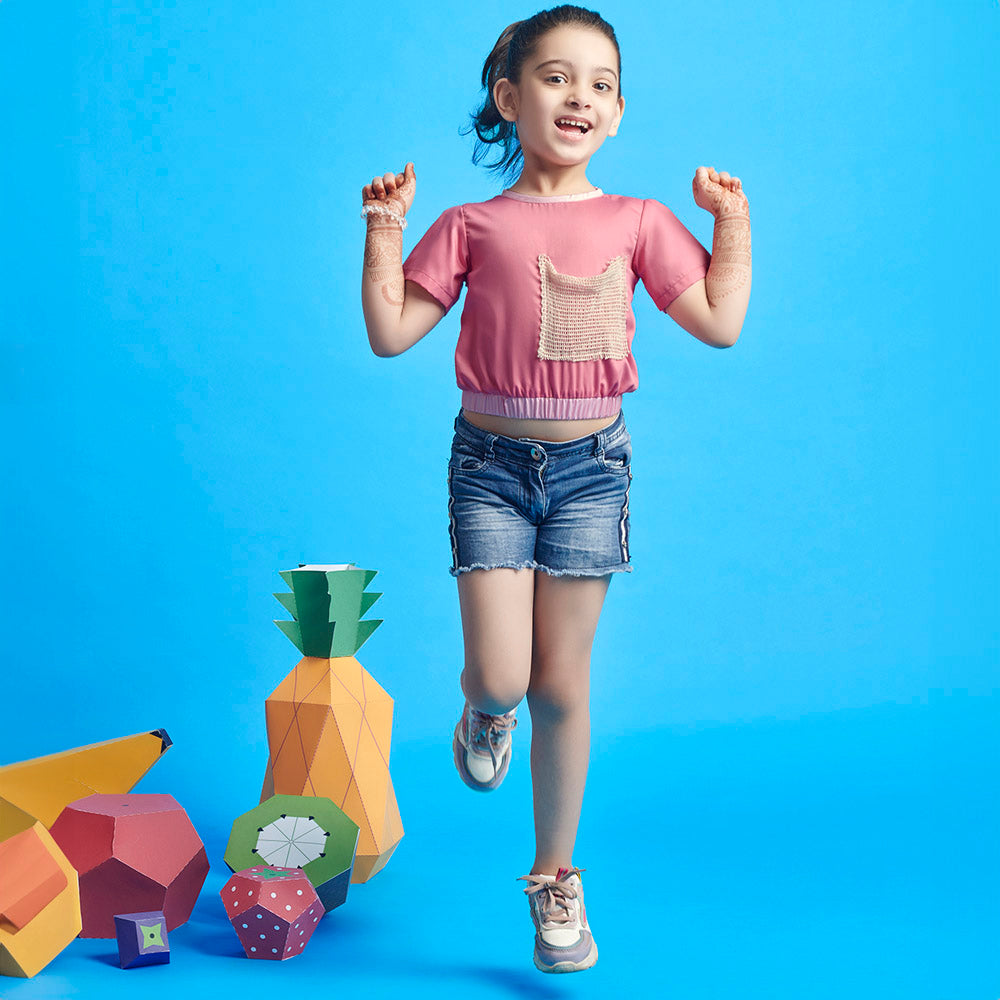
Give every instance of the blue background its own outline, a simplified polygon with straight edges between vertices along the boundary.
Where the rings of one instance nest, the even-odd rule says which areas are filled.
[[[632,540],[635,574],[614,580],[598,634],[593,665],[593,761],[577,853],[602,960],[586,976],[542,977],[530,966],[531,927],[517,882],[532,860],[527,717],[518,733],[511,777],[494,796],[472,796],[453,774],[449,739],[460,708],[461,632],[446,529],[445,461],[458,400],[452,364],[459,309],[407,354],[387,361],[369,353],[359,304],[362,183],[412,158],[419,178],[406,247],[448,206],[498,192],[458,133],[476,99],[481,63],[503,26],[532,10],[488,1],[383,9],[355,2],[76,3],[70,8],[7,0],[0,5],[0,322],[4,419],[4,654],[0,761],[12,761],[164,725],[176,744],[136,790],[171,792],[186,806],[214,866],[191,922],[173,933],[171,965],[122,974],[111,942],[76,942],[34,980],[0,982],[3,997],[119,996],[139,988],[217,992],[326,986],[362,996],[616,996],[640,988],[671,997],[972,999],[998,996],[997,522],[997,3],[601,4],[621,40],[626,111],[620,134],[594,157],[589,178],[605,190],[664,200],[709,248],[712,219],[693,204],[689,181],[700,163],[741,176],[753,216],[754,292],[741,340],[731,351],[704,347],[636,294],[641,389],[625,406],[635,446]],[[358,656],[395,699],[393,776],[407,833],[387,868],[331,915],[296,962],[263,968],[244,959],[215,895],[228,873],[221,857],[233,818],[256,803],[267,752],[262,702],[298,659],[276,627],[278,571],[303,562],[349,562],[378,570],[380,628]]]

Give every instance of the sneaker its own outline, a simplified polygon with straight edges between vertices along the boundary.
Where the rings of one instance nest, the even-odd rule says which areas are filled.
[[[580,875],[582,870],[577,868],[560,868],[556,875],[533,874],[521,877],[530,884],[524,890],[528,896],[531,914],[536,930],[534,950],[534,964],[539,970],[549,973],[563,973],[581,971],[592,967],[597,961],[598,951],[587,921]]]
[[[460,776],[467,785],[475,790],[486,791],[494,789],[501,783],[507,772],[511,756],[511,732],[517,725],[515,710],[499,715],[491,715],[480,712],[467,703],[455,730],[453,742],[454,760]]]

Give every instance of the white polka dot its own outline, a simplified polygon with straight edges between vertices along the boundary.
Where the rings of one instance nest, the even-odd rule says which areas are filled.
[[[299,933],[301,937],[304,933],[304,930],[300,930]]]
[[[302,894],[303,896],[303,892],[300,888],[300,890],[297,890],[297,895],[301,896]]]
[[[285,908],[286,911],[291,911],[291,907],[290,905],[286,905]]]
[[[257,919],[262,919],[262,914],[259,913],[256,915]]]
[[[265,935],[263,934],[261,934],[260,937],[261,940],[263,940],[265,939]]]
[[[300,948],[304,947],[304,942],[301,942],[299,945]]]
[[[253,891],[251,890],[249,890],[247,894],[248,896],[248,897],[253,895]]]
[[[272,899],[274,899],[276,898],[276,894],[277,893],[273,892],[270,894]]]
[[[319,919],[314,917],[313,920],[313,921],[315,924],[318,920]]]
[[[249,924],[243,923],[242,926],[245,929],[247,929]]]
[[[278,925],[274,925],[274,929],[277,931],[280,931],[280,926]]]
[[[272,949],[272,953],[276,954],[277,953],[277,949],[273,948]]]
[[[256,947],[252,946],[251,949],[252,952],[256,952]]]
[[[234,900],[233,903],[233,907],[235,908],[239,906],[239,900]]]
[[[235,892],[236,890],[236,886],[234,886],[231,888],[231,892]]]

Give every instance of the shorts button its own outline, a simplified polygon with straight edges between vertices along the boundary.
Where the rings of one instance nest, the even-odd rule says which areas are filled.
[[[532,447],[531,452],[530,451],[531,456],[534,460],[538,460],[541,455],[540,451],[536,448]]]

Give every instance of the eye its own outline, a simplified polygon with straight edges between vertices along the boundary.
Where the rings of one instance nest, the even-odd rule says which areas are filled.
[[[595,88],[599,89],[602,92],[608,92],[612,89],[610,85],[604,82],[599,82],[595,84]]]
[[[554,74],[545,78],[546,82],[563,82],[565,78],[560,74]]]

